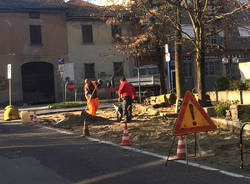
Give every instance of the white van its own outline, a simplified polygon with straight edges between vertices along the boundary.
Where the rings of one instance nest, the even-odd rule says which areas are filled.
[[[151,77],[153,75],[155,77],[159,77],[159,75],[158,66],[156,65],[143,65],[145,66],[141,66],[139,67],[140,69],[140,77]],[[135,67],[134,67],[132,72],[132,76],[134,77],[138,77],[138,67]]]

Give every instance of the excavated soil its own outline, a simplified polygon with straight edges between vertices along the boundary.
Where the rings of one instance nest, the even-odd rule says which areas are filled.
[[[133,118],[132,122],[128,123],[129,139],[133,147],[135,147],[161,154],[166,155],[170,152],[172,156],[176,154],[177,144],[177,137],[174,141],[173,130],[177,116],[174,111],[174,106],[154,109],[152,106],[135,104],[133,111]],[[187,147],[189,158],[189,160],[204,164],[218,168],[228,168],[240,171],[240,147],[239,143],[240,139],[239,132],[228,130],[218,128],[216,131],[197,133],[196,136],[198,145],[196,147],[197,149],[195,157],[195,134],[186,135]],[[98,109],[97,116],[98,121],[88,123],[88,128],[91,136],[107,141],[111,141],[118,144],[121,143],[124,127],[124,123],[120,122],[117,122],[114,108],[109,108],[105,109]],[[63,119],[65,114],[60,113],[58,114],[44,115],[38,116],[38,122],[53,127],[55,123]],[[244,142],[243,146],[244,154],[244,166],[249,169],[250,161],[250,138],[246,136],[243,136]],[[81,124],[72,124],[71,126],[61,126],[78,134],[82,134],[83,129]],[[80,118],[81,111],[72,113]],[[174,146],[170,149],[172,142],[174,142]]]

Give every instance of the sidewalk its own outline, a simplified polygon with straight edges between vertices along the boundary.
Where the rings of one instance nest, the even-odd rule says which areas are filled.
[[[30,111],[31,113],[35,111],[37,115],[42,115],[60,113],[69,112],[82,111],[86,107],[85,105],[77,107],[70,107],[53,109],[49,109],[48,106],[50,105],[33,105],[35,106],[23,107],[18,107],[19,111],[19,113],[22,111]],[[227,120],[220,118],[211,117],[211,118],[218,127],[234,131],[237,130],[239,131],[242,125],[242,122]],[[112,104],[114,103],[101,103],[99,107],[99,109],[112,108]],[[247,135],[250,135],[250,124],[245,126],[244,130]],[[3,118],[4,109],[1,109],[0,112],[0,121],[4,119]]]
[[[72,107],[63,108],[51,109],[48,108],[48,105],[40,105],[38,106],[20,107],[18,107],[19,113],[22,111],[28,111],[32,112],[36,111],[36,114],[39,115],[52,114],[56,113],[71,112],[80,111],[84,110],[86,106]],[[112,107],[112,103],[101,103],[99,107],[99,109],[103,109]],[[0,112],[0,121],[4,119],[3,118],[4,109],[1,109]]]

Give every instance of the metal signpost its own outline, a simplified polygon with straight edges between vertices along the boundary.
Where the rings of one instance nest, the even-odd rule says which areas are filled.
[[[9,105],[11,105],[12,104],[11,99],[11,64],[8,64],[7,67],[7,77],[9,81]]]
[[[67,99],[67,93],[68,85],[70,82],[70,78],[68,77],[65,78],[64,92],[65,93],[64,96],[65,97],[64,100],[66,103]]]
[[[60,74],[60,76],[62,80],[62,87],[63,97],[64,95],[64,89],[65,91],[63,82],[64,68],[64,58],[59,58],[57,59],[58,63],[58,70]],[[65,96],[64,100],[66,98]]]
[[[170,66],[170,62],[171,58],[170,60],[170,55],[168,47],[168,44],[165,44],[165,59],[167,63],[168,67],[168,75],[169,87],[169,91],[172,87],[171,82],[171,73]]]

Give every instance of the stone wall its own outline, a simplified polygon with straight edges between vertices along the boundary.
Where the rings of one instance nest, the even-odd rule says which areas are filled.
[[[250,91],[221,91],[215,92],[217,91],[210,91],[212,92],[207,92],[208,96],[209,95],[212,102],[219,102],[234,101],[238,101],[239,104],[250,104]]]

